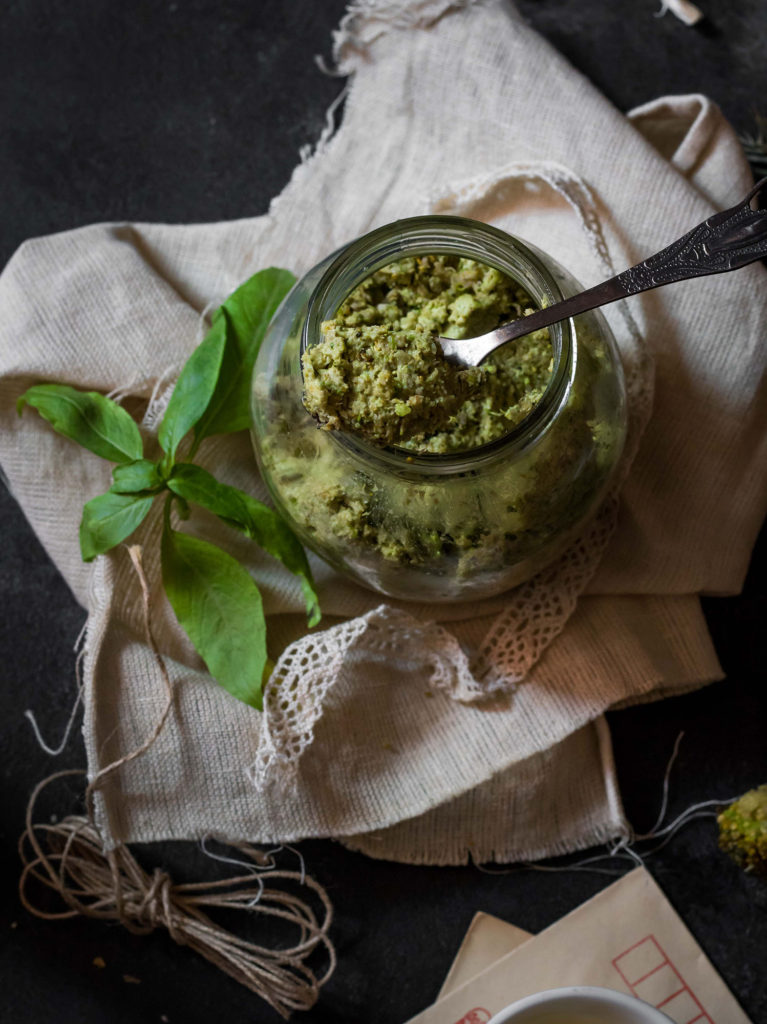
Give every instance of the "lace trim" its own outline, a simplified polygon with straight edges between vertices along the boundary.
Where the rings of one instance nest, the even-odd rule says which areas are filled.
[[[258,789],[273,781],[292,782],[300,756],[313,741],[315,728],[322,715],[327,699],[353,658],[364,652],[368,657],[388,661],[405,656],[412,665],[425,671],[431,687],[445,691],[458,700],[472,700],[483,695],[484,691],[471,672],[467,657],[453,635],[436,623],[419,621],[404,612],[382,605],[365,615],[340,624],[321,633],[308,636],[290,645],[280,658],[265,689],[263,725],[257,757],[247,773]]]

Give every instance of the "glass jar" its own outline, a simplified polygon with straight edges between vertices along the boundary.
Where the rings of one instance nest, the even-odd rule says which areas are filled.
[[[300,280],[282,303],[267,331],[253,372],[252,433],[259,465],[275,503],[305,545],[363,585],[396,599],[441,602],[487,597],[523,582],[559,555],[596,510],[604,496],[623,447],[626,422],[624,378],[615,342],[603,316],[596,310],[550,327],[554,365],[544,395],[524,420],[501,438],[468,450],[447,454],[418,454],[401,447],[378,447],[346,432],[321,429],[302,405],[301,352],[319,341],[322,321],[332,318],[347,295],[379,268],[408,256],[448,252],[494,267],[520,283],[539,306],[549,305],[583,288],[546,254],[487,224],[457,217],[425,216],[400,221],[377,229],[327,257]]]

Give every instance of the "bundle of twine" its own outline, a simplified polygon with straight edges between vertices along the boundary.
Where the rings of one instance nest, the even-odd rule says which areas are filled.
[[[93,817],[93,794],[106,777],[149,749],[158,737],[173,706],[172,684],[151,629],[151,603],[139,546],[128,550],[142,588],[145,633],[166,688],[166,705],[152,733],[140,747],[101,770],[85,790],[85,815],[71,815],[53,824],[34,822],[35,806],[42,791],[56,779],[85,773],[78,769],[59,772],[41,781],[30,796],[19,851],[23,866],[19,887],[21,903],[31,914],[46,920],[61,920],[80,915],[119,922],[133,934],[145,934],[164,926],[174,941],[191,948],[266,1001],[286,1020],[292,1011],[309,1009],[317,1000],[320,989],[333,972],[337,958],[329,934],[334,909],[324,888],[304,872],[278,869],[272,856],[245,843],[227,843],[237,851],[239,860],[221,857],[216,859],[243,866],[246,873],[210,882],[175,884],[164,870],[145,871],[125,845],[106,851]],[[294,944],[274,949],[242,938],[210,919],[207,909],[242,910],[265,919],[278,918],[297,933]],[[33,883],[55,892],[67,909],[51,911],[37,904],[30,890]],[[307,888],[318,909],[289,889],[296,886]],[[318,953],[326,964],[320,974],[307,962]],[[289,887],[273,889],[275,881]]]

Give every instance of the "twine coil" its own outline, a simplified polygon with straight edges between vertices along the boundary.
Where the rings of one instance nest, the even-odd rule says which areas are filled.
[[[25,829],[20,841],[20,855],[24,865],[19,886],[21,903],[33,915],[50,921],[81,915],[102,920],[116,920],[134,934],[145,934],[164,926],[175,942],[188,946],[267,1001],[285,1019],[293,1010],[308,1009],[317,1001],[320,988],[335,968],[335,953],[327,932],[332,920],[332,906],[323,886],[301,872],[276,869],[262,852],[245,843],[231,844],[240,856],[253,862],[252,872],[211,882],[175,884],[167,873],[158,869],[151,873],[145,871],[125,845],[105,852],[100,835],[89,816],[71,815],[56,824],[34,823],[34,808],[41,791],[52,781],[81,771],[58,772],[38,784],[28,804]],[[297,940],[287,948],[273,949],[247,941],[212,921],[205,911],[214,907],[282,919],[297,931]],[[68,909],[56,911],[44,910],[31,899],[28,889],[32,880],[55,892]],[[304,885],[312,892],[322,908],[319,917],[305,900],[286,889],[271,887],[272,882]],[[319,949],[326,951],[327,965],[319,977],[306,961]]]
[[[303,872],[278,869],[272,857],[246,843],[227,843],[237,851],[247,872],[213,882],[175,884],[165,870],[145,871],[125,845],[106,851],[93,817],[92,797],[104,778],[148,750],[160,734],[174,703],[171,682],[151,629],[149,591],[141,560],[141,548],[131,547],[129,553],[141,585],[146,636],[165,684],[167,698],[161,717],[144,744],[100,771],[85,789],[85,815],[71,815],[54,824],[34,822],[35,805],[43,789],[61,777],[86,774],[78,769],[57,772],[40,782],[31,795],[19,847],[23,868],[19,883],[20,901],[27,911],[44,920],[62,920],[78,915],[119,922],[133,934],[145,934],[164,926],[175,942],[188,946],[269,1003],[286,1020],[292,1011],[310,1009],[336,965],[335,951],[328,934],[334,912],[325,888]],[[296,936],[292,945],[274,949],[242,938],[213,921],[205,911],[213,909],[242,910],[265,919],[280,918]],[[49,910],[37,905],[30,893],[31,882],[54,892],[67,909]],[[289,888],[273,888],[275,882],[306,889],[319,910]],[[308,961],[315,954],[324,954],[325,968],[319,975]]]

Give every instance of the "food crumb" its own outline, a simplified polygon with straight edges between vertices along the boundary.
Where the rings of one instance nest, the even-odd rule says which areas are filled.
[[[10,928],[12,929],[16,929],[18,926],[18,922],[16,921],[12,921],[10,924]]]
[[[432,691],[426,691],[424,692],[424,696],[428,698],[432,698],[434,695]]]
[[[164,1024],[168,1024],[169,1020],[168,1016],[164,1014],[160,1016],[160,1021]]]
[[[100,956],[94,957],[92,962],[94,967],[101,968],[105,968],[106,964],[105,960]]]
[[[127,974],[123,974],[123,982],[130,984],[141,984],[141,980],[134,976]]]

